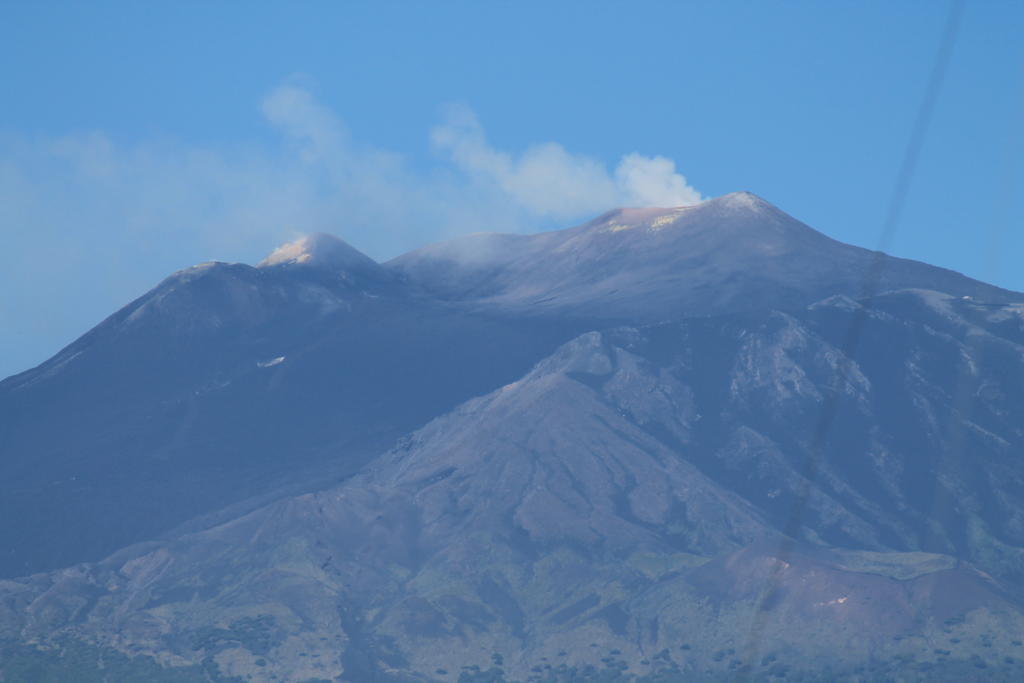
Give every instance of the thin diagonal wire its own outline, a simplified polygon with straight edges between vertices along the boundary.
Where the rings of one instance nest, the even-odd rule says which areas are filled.
[[[855,312],[844,338],[842,353],[825,399],[801,473],[801,483],[790,514],[784,526],[778,552],[756,605],[742,660],[751,668],[758,653],[767,623],[767,609],[779,588],[780,575],[793,553],[812,489],[815,485],[823,457],[827,437],[837,415],[843,386],[847,383],[851,367],[858,348],[873,299],[878,292],[887,259],[885,252],[892,244],[927,135],[929,125],[947,70],[960,25],[964,0],[951,0],[944,29],[925,91],[898,174],[880,234],[878,247],[865,274],[860,298],[862,304]]]

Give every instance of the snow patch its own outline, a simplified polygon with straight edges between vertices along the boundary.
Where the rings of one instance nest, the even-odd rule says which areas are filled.
[[[815,607],[829,606],[833,606],[845,604],[849,600],[848,596],[844,596],[839,598],[829,601],[815,603]]]
[[[293,265],[302,265],[341,270],[372,270],[378,268],[377,263],[335,236],[322,233],[315,233],[278,247],[262,261],[257,264],[258,268]]]
[[[646,227],[648,231],[658,231],[675,223],[682,213],[693,207],[688,206],[669,209],[623,209],[618,212],[618,220],[614,220],[604,225],[601,232],[616,232],[638,228]]]
[[[681,210],[676,210],[666,215],[658,217],[652,220],[649,227],[653,231],[657,231],[673,224],[682,212]]]
[[[717,198],[708,201],[709,204],[715,204],[735,210],[754,211],[760,212],[771,206],[770,204],[753,193],[745,191],[740,191],[727,194]]]
[[[631,225],[620,223],[612,223],[605,227],[605,232],[617,232],[631,229],[637,226]]]

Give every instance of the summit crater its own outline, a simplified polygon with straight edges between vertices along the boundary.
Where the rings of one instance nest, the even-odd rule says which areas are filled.
[[[860,297],[869,283],[879,292],[916,286],[998,302],[1014,300],[1014,294],[944,269],[851,246],[829,238],[750,192],[736,192],[686,207],[616,209],[582,225],[564,230],[530,235],[477,234],[421,248],[383,264],[407,282],[439,298],[522,315],[580,318],[626,322],[652,322],[686,316],[746,311],[767,308],[798,309],[822,298],[822,292]],[[878,282],[866,283],[866,273],[878,271]]]

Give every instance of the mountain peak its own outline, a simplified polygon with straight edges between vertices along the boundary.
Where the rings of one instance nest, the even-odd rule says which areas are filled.
[[[411,252],[389,262],[386,267],[417,287],[441,297],[541,315],[587,317],[601,319],[657,321],[680,315],[703,315],[768,308],[801,308],[821,299],[822,293],[858,296],[877,256],[859,247],[842,244],[818,232],[751,192],[739,191],[684,207],[617,208],[575,228],[533,235],[492,236],[484,240],[463,238]],[[1006,294],[957,274],[921,264],[891,258],[879,286],[883,290],[916,287],[1004,302]]]
[[[762,209],[773,207],[770,203],[755,194],[748,191],[736,191],[708,200],[707,203],[738,208]]]
[[[256,266],[260,268],[288,265],[299,265],[331,270],[374,269],[378,267],[377,263],[336,236],[324,233],[313,233],[279,246]]]
[[[741,215],[745,214],[754,217],[770,213],[782,213],[777,207],[753,193],[746,191],[737,191],[709,199],[692,207],[706,213]]]
[[[603,232],[617,232],[637,227],[644,227],[654,232],[672,225],[685,216],[697,217],[719,214],[744,214],[755,216],[771,211],[779,212],[774,206],[753,193],[745,191],[738,191],[707,200],[693,205],[673,207],[622,207],[608,212],[587,224],[588,227],[597,227]]]

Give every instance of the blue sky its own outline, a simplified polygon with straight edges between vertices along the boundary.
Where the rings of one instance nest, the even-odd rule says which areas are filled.
[[[573,225],[615,204],[714,196],[741,189],[753,191],[831,237],[874,248],[936,52],[949,5],[939,0],[867,2],[304,2],[47,3],[8,1],[0,12],[0,230],[6,247],[0,256],[0,378],[35,365],[174,270],[207,260],[256,262],[280,242],[312,230],[332,231],[379,260],[452,235],[483,230],[533,231]],[[1024,40],[1024,3],[997,0],[968,0],[946,77],[891,252],[954,269],[1016,290],[1024,290],[1024,233]]]

